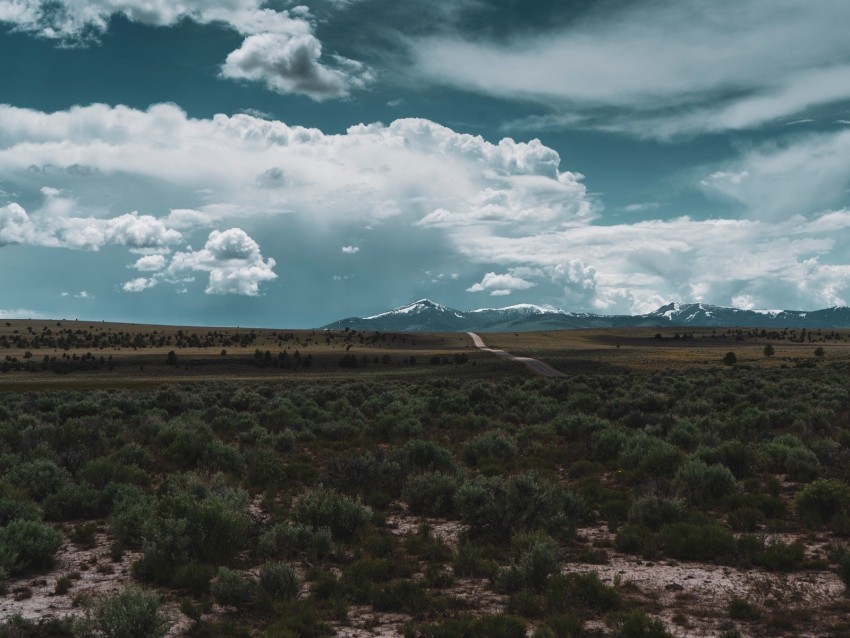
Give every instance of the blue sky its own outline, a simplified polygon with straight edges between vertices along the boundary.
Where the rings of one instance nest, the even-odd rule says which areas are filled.
[[[850,41],[846,37],[850,5],[842,0],[637,0],[433,0],[318,0],[310,2],[243,0],[0,0],[0,315],[195,324],[313,327],[347,316],[372,314],[425,296],[462,309],[532,303],[607,314],[647,312],[669,301],[695,301],[748,308],[811,309],[850,303]]]

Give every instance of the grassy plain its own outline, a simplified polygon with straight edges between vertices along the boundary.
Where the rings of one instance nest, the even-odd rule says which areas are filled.
[[[108,626],[148,626],[144,636],[246,637],[565,638],[737,638],[850,635],[850,385],[850,354],[847,331],[765,333],[720,329],[643,329],[482,335],[489,346],[543,359],[568,375],[557,379],[537,378],[523,366],[474,349],[467,334],[425,335],[0,321],[0,513],[0,636],[70,638],[111,635]]]

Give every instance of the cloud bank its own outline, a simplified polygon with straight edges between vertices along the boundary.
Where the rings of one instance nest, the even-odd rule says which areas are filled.
[[[460,31],[410,40],[417,71],[429,80],[504,98],[508,96],[539,103],[549,113],[510,123],[509,127],[549,128],[590,127],[648,138],[663,138],[751,128],[804,112],[808,108],[850,99],[850,43],[843,27],[850,21],[850,5],[840,0],[801,3],[797,0],[719,0],[709,3],[692,0],[661,0],[654,2],[602,3],[568,25],[503,40],[473,39]]]
[[[357,281],[369,280],[351,269],[413,258],[419,272],[464,272],[456,290],[495,295],[535,295],[535,300],[572,309],[611,312],[645,312],[672,300],[731,304],[734,299],[758,306],[821,307],[850,301],[848,250],[850,215],[844,207],[830,208],[845,187],[850,150],[844,130],[830,136],[798,136],[783,146],[757,147],[731,164],[705,170],[703,188],[740,201],[747,210],[743,219],[644,219],[615,224],[606,223],[599,202],[585,190],[581,175],[562,168],[559,154],[539,141],[487,140],[421,119],[403,119],[387,124],[360,124],[338,135],[245,115],[192,119],[175,105],[162,104],[143,110],[95,105],[51,113],[0,105],[0,171],[10,192],[44,200],[43,208],[29,214],[19,202],[0,207],[0,242],[93,251],[112,245],[136,251],[130,266],[139,274],[121,285],[129,293],[169,284],[182,288],[192,279],[205,278],[207,294],[259,295],[275,278],[280,252],[267,249],[285,218],[308,236],[316,263],[331,263],[325,278],[344,271]],[[797,188],[832,192],[817,208],[773,205],[766,193],[777,189],[776,201],[789,197],[776,187],[785,181]],[[90,203],[103,190],[153,199],[117,205],[156,213],[116,215]],[[368,252],[349,242],[371,232]],[[185,244],[203,230],[202,248],[195,250]],[[656,206],[640,204],[642,214],[651,215]],[[438,245],[442,262],[429,262]],[[262,251],[251,235],[264,238]],[[804,157],[815,156],[808,169]]]
[[[17,30],[58,41],[67,46],[78,46],[91,43],[108,30],[111,16],[120,15],[133,22],[153,27],[171,27],[183,20],[191,20],[199,24],[222,24],[245,36],[242,45],[228,56],[221,68],[221,76],[228,79],[258,82],[277,93],[303,95],[317,101],[347,97],[353,89],[363,88],[374,80],[374,73],[360,62],[337,56],[323,56],[322,45],[315,35],[315,25],[308,10],[303,6],[279,11],[267,8],[262,0],[183,0],[179,3],[168,0],[95,0],[84,2],[73,0],[6,0],[0,4],[0,21],[13,25]]]

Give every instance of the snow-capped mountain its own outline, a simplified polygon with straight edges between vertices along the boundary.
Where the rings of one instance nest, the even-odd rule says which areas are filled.
[[[422,300],[382,313],[363,318],[353,317],[328,324],[322,328],[337,330],[345,329],[408,332],[516,332],[590,328],[655,326],[700,327],[825,328],[850,328],[850,307],[836,307],[813,311],[769,310],[748,310],[697,303],[670,303],[644,315],[603,315],[567,312],[553,307],[521,304],[499,308],[487,308],[465,311],[450,308],[427,299]]]

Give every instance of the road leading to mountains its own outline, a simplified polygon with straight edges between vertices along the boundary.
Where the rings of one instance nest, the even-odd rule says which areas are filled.
[[[533,372],[541,376],[548,377],[565,377],[566,375],[558,371],[547,364],[533,358],[516,356],[503,350],[489,348],[478,334],[471,332],[466,332],[472,339],[475,346],[481,350],[487,352],[494,354],[499,357],[513,361],[521,362]]]

